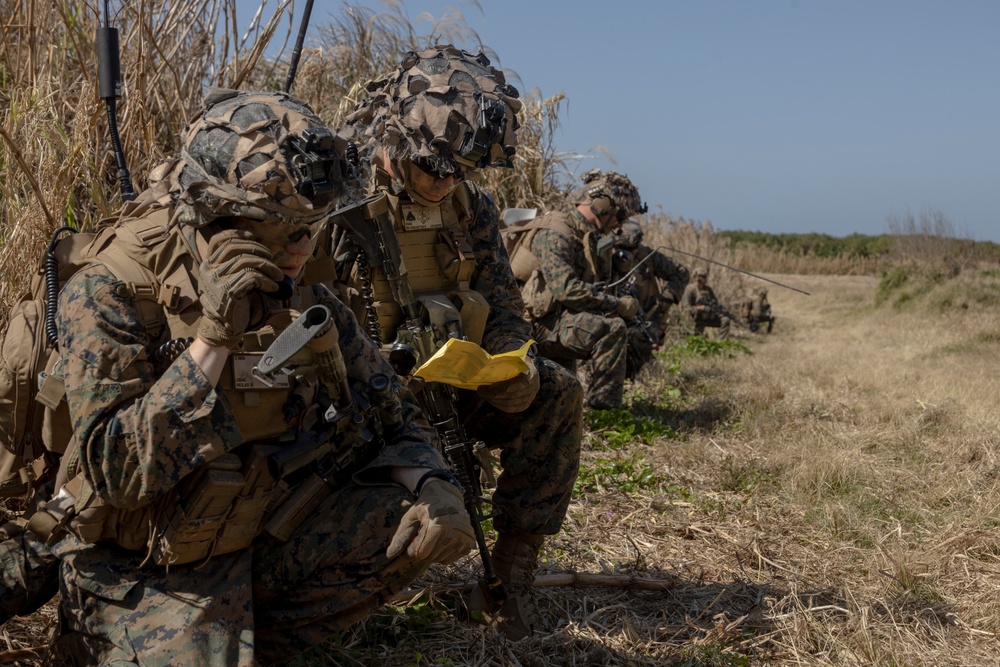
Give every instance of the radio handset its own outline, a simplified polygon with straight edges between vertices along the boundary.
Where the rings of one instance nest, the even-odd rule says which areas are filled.
[[[290,299],[294,293],[295,285],[295,280],[286,275],[279,281],[277,290],[270,292],[263,292],[264,295],[275,300],[284,301]]]

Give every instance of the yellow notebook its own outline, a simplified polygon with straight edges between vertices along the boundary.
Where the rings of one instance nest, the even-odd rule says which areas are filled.
[[[515,377],[529,370],[525,360],[529,349],[534,342],[530,340],[517,350],[495,355],[491,355],[475,343],[458,339],[450,339],[430,359],[414,372],[414,376],[418,377],[427,382],[437,382],[465,389],[474,390],[481,386],[498,383]]]

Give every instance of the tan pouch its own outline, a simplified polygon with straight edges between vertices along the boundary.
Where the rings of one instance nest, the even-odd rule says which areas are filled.
[[[280,448],[276,446],[256,444],[252,448],[242,471],[245,483],[233,502],[227,517],[217,538],[213,554],[218,555],[232,552],[248,547],[261,531],[264,515],[274,493],[277,482],[271,475],[268,464],[268,456]]]
[[[522,290],[522,295],[525,305],[525,311],[529,321],[538,321],[553,311],[557,305],[551,292],[547,289],[544,277],[541,271],[537,269],[531,273]]]
[[[168,508],[158,526],[158,538],[153,549],[153,559],[159,565],[184,564],[208,558],[213,554],[213,545],[229,513],[231,505],[245,484],[245,479],[240,470],[241,464],[239,457],[230,453],[221,456],[197,470],[191,477],[180,485],[177,500]]]

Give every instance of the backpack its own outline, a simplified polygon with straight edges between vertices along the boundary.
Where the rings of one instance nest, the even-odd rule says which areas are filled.
[[[508,255],[512,272],[520,287],[525,307],[525,316],[528,321],[534,323],[558,309],[558,305],[551,292],[547,289],[544,275],[541,271],[538,258],[531,250],[531,244],[540,229],[550,229],[571,237],[575,236],[572,230],[558,215],[546,215],[539,218],[534,218],[535,209],[508,209],[503,216],[506,225],[499,231]],[[530,211],[532,215],[507,215],[512,212]]]
[[[56,336],[55,313],[59,291],[70,277],[92,261],[113,235],[113,227],[108,226],[96,234],[77,233],[72,228],[62,227],[55,232],[33,276],[28,290],[11,309],[6,328],[0,338],[0,498],[28,498],[56,476],[62,455],[74,438],[61,375]],[[165,312],[149,288],[153,279],[146,269],[122,256],[113,253],[101,258],[111,271],[126,283],[140,305],[144,320],[153,332],[166,326]]]

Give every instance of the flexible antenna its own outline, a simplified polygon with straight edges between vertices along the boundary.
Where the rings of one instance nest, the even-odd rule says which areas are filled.
[[[132,185],[118,130],[117,115],[117,100],[121,97],[122,91],[120,57],[118,30],[110,25],[111,18],[109,0],[104,0],[104,25],[97,28],[96,35],[96,43],[98,62],[99,94],[105,101],[107,113],[110,138],[117,165],[117,175],[120,185],[120,196],[123,204],[136,199],[136,194]]]
[[[305,36],[308,28],[309,23],[314,0],[306,0],[302,19],[292,54],[286,81],[283,90],[286,93],[290,93],[291,87],[294,81],[297,71]]]
[[[620,279],[605,286],[608,289],[616,287],[624,282],[633,275],[638,268],[653,256],[654,253],[660,250],[666,250],[698,259],[735,271],[745,274],[750,276],[805,295],[810,295],[809,292],[727,264],[692,253],[684,251],[664,245],[661,245],[646,255],[643,259],[638,262]]]

